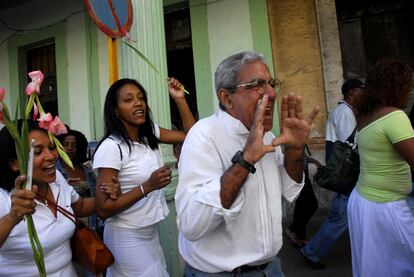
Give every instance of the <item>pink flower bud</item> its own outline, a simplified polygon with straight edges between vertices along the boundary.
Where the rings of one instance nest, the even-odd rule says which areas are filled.
[[[52,115],[49,113],[45,114],[41,113],[39,119],[38,118],[39,123],[39,127],[46,130],[49,130],[49,126],[53,121]]]
[[[29,73],[28,74],[32,81],[28,84],[25,91],[28,96],[32,95],[35,91],[38,95],[40,92],[40,87],[44,79],[44,74],[39,70],[35,71],[33,71]]]
[[[29,96],[36,92],[38,94],[40,91],[40,86],[34,82],[30,82],[27,86],[25,91],[28,96]]]
[[[1,87],[0,88],[0,100],[3,100],[5,98],[6,92],[5,88]]]
[[[37,103],[34,103],[33,108],[33,113],[32,120],[36,120],[38,116],[38,108],[36,104]]]
[[[58,116],[55,116],[54,121],[50,123],[49,127],[49,131],[55,135],[67,134],[67,130],[65,126],[61,120],[60,120]]]
[[[35,83],[39,86],[39,88],[42,83],[44,79],[44,74],[39,70],[35,71],[28,73],[29,77],[33,80],[31,81]]]

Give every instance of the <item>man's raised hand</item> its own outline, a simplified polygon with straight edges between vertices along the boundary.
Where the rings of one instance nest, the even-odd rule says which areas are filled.
[[[289,96],[284,96],[282,100],[281,111],[281,132],[280,136],[274,139],[272,143],[273,146],[281,145],[285,145],[288,147],[296,148],[298,149],[303,147],[307,140],[311,129],[311,125],[319,111],[320,107],[318,106],[314,107],[312,111],[304,118],[303,113],[303,101],[301,96],[297,96],[293,94],[287,95]]]

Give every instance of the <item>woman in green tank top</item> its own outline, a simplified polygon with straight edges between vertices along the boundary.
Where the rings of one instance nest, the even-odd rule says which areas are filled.
[[[353,276],[414,276],[414,212],[406,202],[412,190],[410,166],[414,168],[414,132],[408,117],[402,110],[406,106],[413,87],[413,72],[408,64],[391,60],[384,60],[378,62],[369,72],[366,81],[366,89],[358,105],[357,123],[358,131],[357,139],[360,158],[360,173],[357,185],[350,197],[348,204],[348,216],[352,253]]]

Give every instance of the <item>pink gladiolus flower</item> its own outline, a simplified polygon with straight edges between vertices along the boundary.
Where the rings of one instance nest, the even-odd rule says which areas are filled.
[[[33,113],[32,120],[36,120],[38,116],[38,108],[36,104],[37,103],[34,103],[33,108]]]
[[[40,91],[40,86],[33,82],[30,82],[27,86],[25,90],[26,94],[29,96],[36,92],[37,93],[41,92]]]
[[[60,120],[58,116],[55,116],[54,121],[50,123],[49,127],[49,131],[55,135],[67,134],[67,130],[65,126],[61,120]]]
[[[39,70],[35,71],[28,73],[29,77],[33,80],[31,81],[39,85],[40,86],[44,79],[44,74]]]
[[[44,75],[41,71],[37,70],[38,71],[33,71],[27,74],[29,75],[29,76],[32,80],[27,86],[25,91],[28,96],[32,95],[35,91],[38,94],[40,91],[40,87],[44,79]]]
[[[5,97],[6,92],[5,88],[0,87],[0,100],[3,100]]]
[[[38,118],[39,123],[39,127],[46,130],[49,130],[49,125],[54,122],[53,121],[52,115],[50,113],[44,114],[41,113],[40,116],[39,120]]]

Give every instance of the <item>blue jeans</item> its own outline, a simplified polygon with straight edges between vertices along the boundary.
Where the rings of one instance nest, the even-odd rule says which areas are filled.
[[[347,213],[347,205],[349,197],[341,194],[336,193],[332,201],[332,205],[330,213],[328,219],[325,220],[318,231],[306,244],[301,250],[302,254],[306,256],[309,259],[315,262],[320,262],[320,259],[326,255],[329,250],[338,238],[346,231],[348,226]]]
[[[268,265],[264,270],[256,270],[248,271],[240,273],[227,272],[211,273],[204,272],[196,269],[192,267],[186,263],[184,268],[184,272],[183,276],[186,277],[239,277],[237,276],[246,277],[261,277],[265,276],[272,277],[285,277],[281,269],[281,264],[279,258],[275,257]]]

